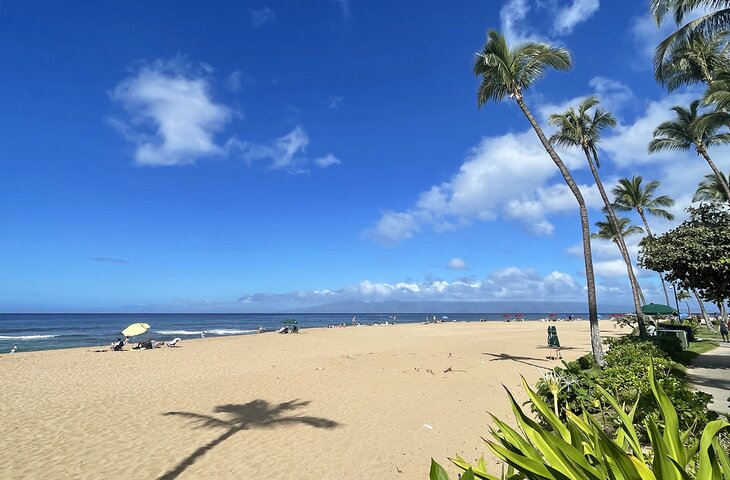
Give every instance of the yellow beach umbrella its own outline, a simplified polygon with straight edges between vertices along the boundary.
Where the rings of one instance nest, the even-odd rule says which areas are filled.
[[[131,337],[145,333],[151,327],[145,323],[135,323],[126,327],[121,333],[126,337]]]

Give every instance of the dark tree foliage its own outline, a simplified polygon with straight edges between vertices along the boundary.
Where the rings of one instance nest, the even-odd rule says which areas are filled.
[[[671,231],[642,243],[639,255],[639,263],[643,268],[666,273],[666,278],[671,282],[678,282],[682,289],[697,289],[703,298],[718,303],[730,298],[730,211],[724,204],[710,203],[687,209],[691,217]]]

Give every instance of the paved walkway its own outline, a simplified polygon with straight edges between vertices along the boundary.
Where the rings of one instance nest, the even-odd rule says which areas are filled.
[[[713,402],[709,406],[710,409],[721,413],[729,413],[730,411],[730,372],[730,343],[720,343],[720,347],[700,355],[693,361],[692,368],[688,369],[688,379],[691,385],[697,389],[713,396]]]

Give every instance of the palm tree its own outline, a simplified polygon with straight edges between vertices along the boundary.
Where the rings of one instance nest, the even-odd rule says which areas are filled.
[[[713,115],[702,115],[698,113],[700,101],[695,99],[690,105],[689,109],[677,105],[671,109],[676,113],[677,119],[660,124],[653,133],[654,138],[649,144],[649,154],[667,150],[678,151],[688,151],[693,147],[698,154],[703,156],[722,185],[729,199],[730,197],[730,187],[723,176],[714,163],[709,155],[708,150],[710,146],[730,143],[730,132],[717,133],[725,126],[723,121]]]
[[[527,42],[510,49],[503,35],[494,30],[490,30],[484,47],[477,55],[473,69],[475,75],[482,78],[477,91],[477,104],[480,109],[489,101],[500,101],[507,97],[514,99],[531,125],[545,149],[561,173],[566,183],[578,202],[580,214],[587,285],[590,330],[593,356],[600,366],[604,363],[597,312],[595,283],[590,242],[590,234],[587,210],[584,199],[570,172],[552,146],[526,104],[523,97],[524,92],[537,80],[545,75],[548,68],[565,71],[571,68],[571,59],[568,50],[541,43]]]
[[[691,315],[690,307],[688,302],[691,298],[691,297],[690,293],[686,290],[680,290],[677,294],[677,301],[680,302],[684,302],[687,308],[687,311],[688,315]]]
[[[693,202],[729,202],[730,199],[723,187],[722,182],[715,174],[705,175],[704,180],[700,182],[692,199]],[[724,179],[726,183],[730,184],[730,175]]]
[[[708,36],[695,32],[688,37],[686,42],[675,43],[670,48],[663,62],[656,66],[655,77],[670,92],[682,86],[701,82],[711,86],[717,75],[730,61],[730,51],[727,41],[727,31],[713,33]]]
[[[678,44],[685,43],[694,33],[708,37],[716,33],[727,30],[730,25],[730,0],[651,0],[650,11],[659,26],[668,14],[672,14],[674,21],[677,26],[681,25],[689,13],[704,8],[712,11],[682,26],[675,32],[661,42],[655,52],[654,63],[655,67],[663,63],[668,50]]]
[[[724,69],[719,71],[711,84],[709,84],[703,100],[706,105],[714,104],[718,110],[727,112],[730,108],[730,71]]]
[[[646,213],[655,216],[661,217],[671,221],[675,216],[661,207],[670,207],[674,205],[674,200],[665,195],[654,197],[654,193],[661,183],[655,180],[650,182],[644,186],[642,186],[643,177],[639,176],[634,176],[630,180],[626,178],[620,179],[617,185],[612,189],[615,199],[612,205],[615,210],[625,212],[636,210],[642,220],[644,227],[649,239],[653,237],[646,217]],[[668,306],[670,302],[667,289],[662,274],[659,273],[660,280],[666,300]]]
[[[582,100],[576,109],[571,107],[564,114],[554,114],[549,117],[549,123],[558,128],[557,132],[549,138],[551,143],[562,147],[578,147],[582,149],[602,198],[607,212],[608,221],[615,232],[621,232],[621,227],[612,207],[597,170],[600,165],[597,147],[604,129],[616,126],[616,120],[610,113],[600,108],[595,108],[592,115],[588,111],[598,106],[599,100],[595,97],[591,96]],[[641,307],[642,303],[640,289],[627,248],[622,235],[617,235],[613,240],[617,245],[625,263],[631,287],[641,337],[646,335],[646,331]]]
[[[598,221],[594,224],[599,228],[598,232],[592,234],[591,237],[594,238],[612,241],[618,245],[620,242],[625,244],[624,238],[635,233],[643,233],[644,231],[640,226],[632,225],[629,218],[623,217],[615,217],[614,221],[607,213],[605,221]],[[639,302],[644,302],[644,296],[638,283],[635,277],[631,287],[635,289]],[[641,303],[639,303],[637,310],[637,320],[641,318],[643,324],[643,313],[641,310]],[[635,304],[637,303],[635,298]]]

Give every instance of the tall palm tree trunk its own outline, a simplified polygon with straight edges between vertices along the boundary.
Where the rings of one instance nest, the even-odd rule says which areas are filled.
[[[649,239],[654,238],[645,215],[642,209],[637,209],[639,214],[645,227],[645,230],[647,234]],[[662,273],[660,272],[658,273],[666,302],[666,305],[670,305],[670,301],[665,281]]]
[[[588,162],[591,171],[607,211],[609,219],[614,229],[617,234],[614,240],[618,247],[625,263],[631,287],[634,304],[640,336],[647,337],[643,313],[641,309],[641,298],[640,294],[641,290],[633,269],[633,265],[628,252],[619,224],[611,203],[601,181],[593,158],[589,149],[583,146],[583,150]]]
[[[723,173],[721,173],[712,160],[703,144],[697,144],[697,151],[702,155],[709,165],[713,171],[718,180],[726,194],[728,199],[730,199],[730,188]]]
[[[518,92],[515,96],[516,101],[536,133],[543,146],[560,171],[566,183],[578,202],[580,214],[587,286],[589,318],[592,352],[594,359],[598,365],[604,366],[603,353],[598,320],[595,281],[592,259],[589,223],[586,205],[580,190],[562,160],[554,149]]]

